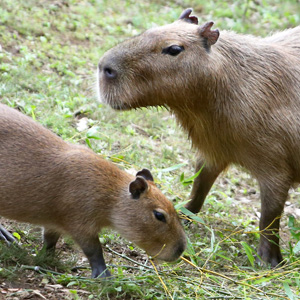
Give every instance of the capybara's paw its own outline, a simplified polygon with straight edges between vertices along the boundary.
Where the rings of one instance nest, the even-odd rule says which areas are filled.
[[[9,233],[5,228],[0,225],[0,240],[2,240],[6,242],[8,244],[9,244],[16,241],[12,234]]]
[[[258,254],[259,255],[256,259],[256,261],[259,265],[270,264],[272,269],[273,268],[277,268],[283,265],[284,263],[279,247],[269,242],[268,244],[262,245],[259,247]]]

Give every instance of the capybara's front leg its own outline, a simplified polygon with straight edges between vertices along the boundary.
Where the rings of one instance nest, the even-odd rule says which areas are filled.
[[[14,237],[2,226],[0,224],[0,240],[4,240],[7,244],[9,244],[16,241]]]
[[[199,212],[204,202],[207,195],[216,179],[220,173],[224,170],[226,166],[214,167],[208,167],[203,159],[198,159],[196,165],[195,174],[203,167],[201,172],[194,181],[190,197],[192,199],[186,204],[186,208],[192,212],[195,213]]]
[[[98,235],[94,235],[96,236],[82,238],[82,236],[75,238],[78,243],[87,257],[91,266],[92,270],[92,276],[90,277],[95,278],[100,277],[102,278],[111,277],[110,273],[107,269],[103,255],[102,247],[101,246]]]
[[[261,198],[261,215],[259,227],[261,232],[260,237],[260,242],[258,252],[258,254],[264,262],[270,263],[272,267],[276,267],[283,259],[280,251],[279,242],[279,232],[280,218],[282,214],[290,185],[286,183],[275,186],[268,182],[269,183],[260,182]]]

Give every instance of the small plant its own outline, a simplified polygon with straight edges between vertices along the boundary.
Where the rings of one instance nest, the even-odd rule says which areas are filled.
[[[299,259],[300,249],[300,226],[299,221],[297,224],[295,217],[293,216],[289,216],[288,221],[288,227],[291,235],[293,239],[293,241],[289,241],[290,259],[294,262],[298,260]]]

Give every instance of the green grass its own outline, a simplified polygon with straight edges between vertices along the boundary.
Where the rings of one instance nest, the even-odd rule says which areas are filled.
[[[162,190],[175,204],[178,209],[187,201],[191,185],[183,185],[179,179],[192,177],[195,154],[185,133],[180,130],[174,119],[165,109],[154,109],[123,112],[117,112],[96,102],[95,91],[95,74],[97,63],[103,53],[117,43],[150,27],[173,22],[186,7],[193,7],[201,23],[212,19],[219,29],[231,29],[238,32],[265,36],[271,32],[300,24],[300,5],[298,1],[261,0],[219,1],[182,0],[178,1],[126,1],[74,0],[46,1],[28,0],[24,1],[0,0],[0,98],[1,102],[20,109],[69,142],[87,144],[96,152],[131,172],[145,167],[150,169]],[[288,262],[280,271],[258,266],[253,262],[259,239],[258,228],[259,194],[256,182],[240,169],[232,168],[218,179],[197,219],[185,229],[190,241],[185,256],[193,265],[182,261],[177,264],[157,266],[158,274],[142,252],[116,234],[107,230],[101,236],[107,261],[115,277],[112,281],[91,280],[89,267],[78,248],[67,239],[66,246],[60,241],[57,260],[42,265],[37,254],[41,246],[40,232],[36,232],[33,227],[24,224],[6,223],[7,228],[20,234],[21,247],[11,248],[1,244],[0,251],[0,280],[27,291],[38,289],[50,299],[57,299],[45,289],[49,284],[62,286],[70,291],[56,295],[62,299],[298,299],[300,287],[299,266],[300,222],[286,214],[282,221],[282,252]],[[291,194],[291,202],[296,208],[300,206],[298,190]],[[78,123],[84,116],[87,126],[84,130],[78,130]],[[33,274],[32,267],[39,265],[44,268]],[[75,272],[70,271],[75,265],[85,267]],[[31,276],[33,282],[25,284],[27,276]]]

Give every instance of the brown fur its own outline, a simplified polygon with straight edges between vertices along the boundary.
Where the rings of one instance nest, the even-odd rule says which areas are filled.
[[[45,226],[44,236],[47,249],[54,248],[61,233],[69,234],[81,247],[89,259],[92,267],[92,276],[109,276],[102,254],[98,233],[102,228],[107,226],[116,230],[121,234],[141,247],[150,255],[155,256],[159,259],[169,261],[177,259],[184,249],[186,242],[185,235],[175,210],[171,202],[165,198],[152,181],[144,178],[150,172],[143,170],[135,177],[121,170],[113,164],[103,159],[85,147],[67,143],[57,136],[28,117],[13,109],[1,104],[0,109],[0,215],[15,220]],[[166,222],[158,220],[154,215],[154,211],[159,211],[165,216]]]
[[[263,260],[269,262],[274,266],[281,262],[282,258],[278,244],[280,239],[270,231],[279,231],[279,218],[266,230],[275,218],[281,216],[290,186],[300,179],[300,26],[280,32],[266,38],[238,34],[228,31],[219,32],[211,29],[212,22],[197,26],[197,17],[189,17],[191,10],[186,10],[178,20],[171,24],[149,30],[138,36],[121,43],[104,54],[99,63],[98,74],[99,98],[118,110],[160,105],[168,107],[189,135],[193,144],[200,151],[196,171],[206,162],[205,167],[194,183],[190,201],[186,207],[195,213],[200,210],[205,198],[217,176],[230,164],[241,165],[250,171],[257,179],[261,188],[262,207],[260,229],[264,230],[260,242],[259,253]],[[174,56],[163,53],[171,45],[183,46],[185,50]]]

